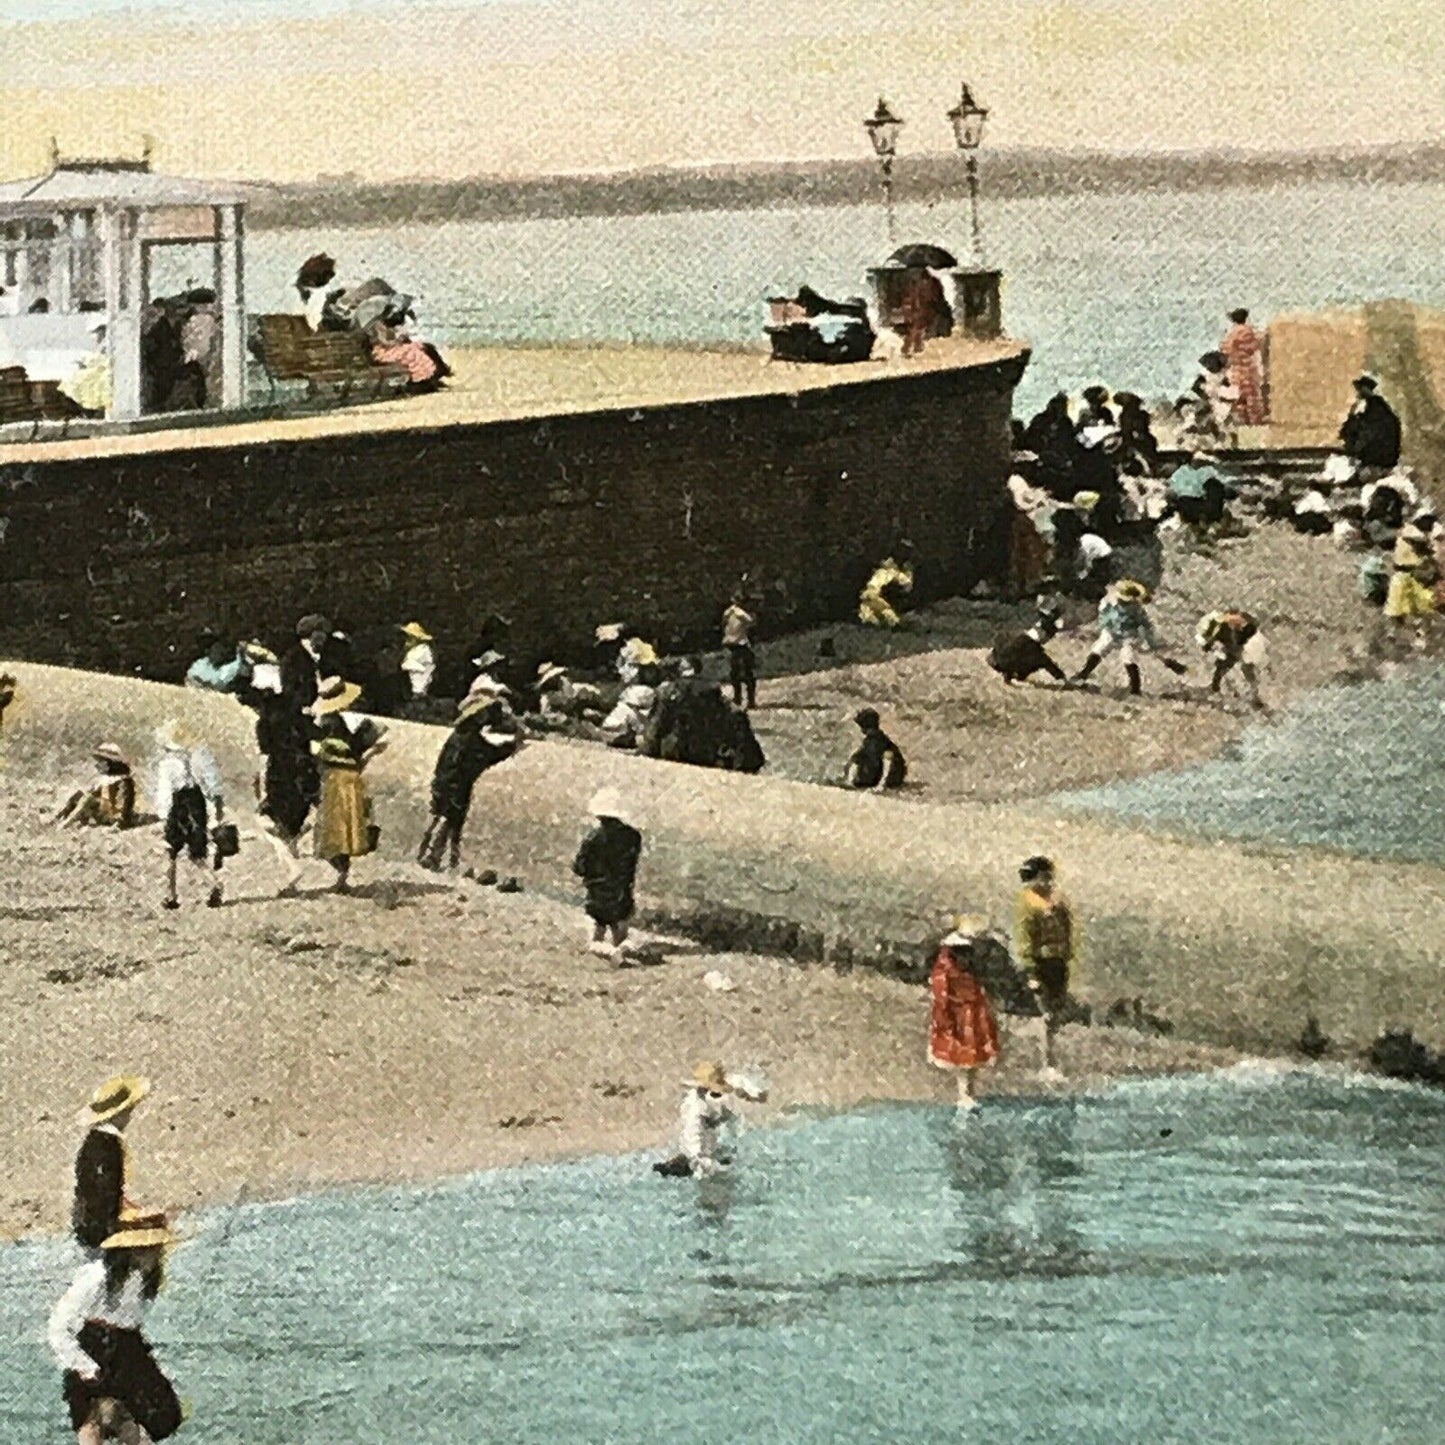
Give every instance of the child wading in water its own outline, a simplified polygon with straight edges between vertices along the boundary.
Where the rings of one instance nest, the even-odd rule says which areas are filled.
[[[63,1394],[79,1445],[100,1445],[106,1438],[136,1445],[168,1439],[182,1423],[182,1409],[173,1388],[156,1362],[143,1333],[144,1320],[163,1283],[165,1251],[176,1242],[162,1215],[130,1217],[102,1242],[98,1255],[80,1266],[71,1285],[52,1313],[47,1336],[52,1352],[63,1370]]]
[[[179,909],[177,863],[183,851],[198,868],[204,868],[211,850],[211,812],[219,826],[223,817],[222,782],[214,756],[174,720],[161,727],[155,736],[163,752],[155,770],[154,797],[156,809],[163,821],[163,833],[168,862],[165,909]],[[218,846],[214,851],[214,880],[206,903],[213,908],[221,906],[223,899],[220,875],[226,852]]]
[[[431,871],[440,870],[444,852],[449,852],[449,867],[455,871],[460,865],[461,840],[477,777],[514,755],[522,745],[519,735],[502,729],[506,709],[500,701],[481,698],[463,703],[454,727],[438,758],[431,785],[432,816],[418,851],[418,863]]]
[[[737,1117],[727,1100],[732,1096],[751,1102],[766,1103],[768,1092],[766,1083],[730,1074],[720,1062],[710,1061],[698,1064],[691,1079],[685,1081],[685,1090],[680,1113],[680,1152],[653,1166],[655,1173],[670,1177],[703,1176],[714,1173],[732,1161],[719,1150],[721,1130]]]
[[[573,872],[583,880],[586,891],[586,911],[593,924],[591,951],[608,955],[621,964],[630,920],[635,908],[633,888],[642,845],[642,834],[627,821],[628,811],[619,793],[605,788],[595,795],[588,809],[597,823],[583,839],[573,865]]]
[[[998,1031],[989,994],[973,966],[975,946],[988,929],[987,920],[974,914],[957,917],[952,931],[942,939],[935,958],[931,978],[932,1010],[929,1057],[933,1066],[958,1072],[958,1108],[968,1111],[976,1106],[975,1085],[977,1069],[992,1063],[999,1055]]]

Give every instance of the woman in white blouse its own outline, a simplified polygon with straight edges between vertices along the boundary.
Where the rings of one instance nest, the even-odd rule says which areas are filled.
[[[100,1256],[84,1263],[52,1313],[48,1333],[49,1346],[63,1370],[63,1393],[79,1445],[99,1445],[108,1437],[134,1445],[167,1439],[179,1428],[183,1413],[173,1388],[160,1369],[143,1334],[144,1319],[163,1282],[165,1250],[176,1241],[161,1216],[133,1217],[102,1242]]]

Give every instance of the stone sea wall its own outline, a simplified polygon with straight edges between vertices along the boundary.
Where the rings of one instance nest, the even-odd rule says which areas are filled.
[[[301,613],[320,609],[354,632],[415,618],[461,644],[490,612],[512,618],[515,650],[580,656],[599,620],[630,619],[675,642],[711,640],[730,587],[745,570],[762,586],[773,628],[850,615],[865,574],[900,534],[916,542],[920,596],[951,595],[998,571],[1012,393],[1028,359],[1026,354],[992,364],[920,372],[799,392],[511,421],[0,467],[0,647],[7,655],[167,678],[179,676],[192,653],[194,633],[207,624],[280,642]]]

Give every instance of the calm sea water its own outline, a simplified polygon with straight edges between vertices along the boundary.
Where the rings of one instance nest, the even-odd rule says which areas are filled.
[[[178,1257],[153,1325],[159,1351],[195,1408],[186,1440],[271,1445],[353,1442],[784,1442],[990,1440],[1025,1442],[1437,1442],[1445,1396],[1438,1360],[1445,1341],[1445,1097],[1317,1075],[1242,1070],[1213,1079],[1131,1084],[1071,1103],[990,1102],[962,1125],[949,1109],[899,1106],[805,1121],[744,1136],[735,1177],[705,1185],[655,1179],[639,1157],[498,1172],[437,1188],[353,1193],[241,1210],[224,1242],[221,1215]],[[0,1417],[11,1440],[63,1439],[55,1375],[40,1339],[45,1311],[68,1277],[68,1247],[30,1244],[0,1252]]]
[[[1349,688],[1330,688],[1308,695],[1271,723],[1250,728],[1231,755],[1203,765],[1058,797],[1050,801],[1066,809],[1109,813],[1149,826],[1183,834],[1230,837],[1286,844],[1328,846],[1367,856],[1445,864],[1445,669],[1435,667]]]
[[[1220,337],[1227,308],[1247,304],[1259,315],[1395,295],[1445,305],[1445,273],[1438,264],[1438,218],[1445,209],[1445,185],[1368,189],[1339,185],[1306,185],[1273,191],[1225,190],[1194,194],[1088,195],[985,203],[985,244],[990,259],[1005,271],[1005,318],[1010,331],[1035,343],[1035,356],[1020,393],[1020,407],[1034,407],[1061,385],[1075,391],[1094,381],[1172,397],[1193,379],[1198,354]],[[291,283],[301,258],[324,247],[339,258],[343,280],[379,274],[422,297],[421,316],[440,337],[456,341],[594,339],[762,343],[763,297],[807,282],[828,295],[862,293],[865,269],[887,255],[880,206],[530,221],[253,233],[248,242],[248,293],[252,310],[295,309]],[[899,237],[940,242],[963,255],[969,233],[966,207],[952,202],[899,208]],[[199,263],[187,250],[157,254],[156,286],[183,285]]]

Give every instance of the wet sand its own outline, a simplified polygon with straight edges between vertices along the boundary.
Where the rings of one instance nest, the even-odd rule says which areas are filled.
[[[591,790],[609,780],[638,802],[647,834],[641,901],[676,912],[719,904],[787,916],[834,937],[922,940],[957,906],[1007,916],[1018,858],[1040,849],[1059,856],[1085,932],[1081,994],[1097,1004],[1138,995],[1177,1025],[1170,1040],[1104,1027],[1066,1029],[1060,1050],[1071,1087],[1095,1087],[1124,1073],[1216,1066],[1249,1051],[1285,1050],[1311,1011],[1348,1056],[1390,1022],[1442,1041],[1436,948],[1445,916],[1445,869],[1376,865],[1322,854],[1173,840],[1053,813],[1038,794],[1212,753],[1245,725],[1243,708],[1115,695],[1004,688],[956,633],[990,621],[951,603],[930,632],[888,640],[834,628],[843,656],[885,647],[895,658],[763,683],[759,725],[780,777],[747,778],[650,762],[586,744],[538,743],[479,784],[467,861],[522,875],[528,891],[513,896],[424,874],[408,861],[425,822],[425,786],[442,732],[394,723],[392,749],[373,766],[383,855],[357,864],[354,897],[325,896],[328,869],[312,862],[301,900],[275,900],[280,873],[264,844],[248,843],[228,873],[229,905],[208,911],[193,877],[181,913],[162,913],[158,831],[52,833],[41,822],[44,805],[102,736],[145,754],[154,725],[174,714],[196,722],[221,756],[234,805],[245,802],[253,758],[250,715],[232,700],[18,663],[22,691],[0,738],[0,834],[7,964],[0,976],[0,1048],[8,1068],[0,1109],[9,1168],[0,1189],[0,1232],[62,1226],[78,1106],[100,1077],[125,1067],[151,1074],[157,1091],[134,1125],[136,1195],[174,1207],[351,1182],[426,1178],[512,1162],[669,1143],[683,1075],[708,1054],[768,1068],[778,1108],[950,1096],[950,1082],[925,1063],[927,1000],[923,988],[870,973],[670,947],[659,964],[617,972],[582,948],[584,921],[569,867]],[[1271,626],[1277,696],[1325,680],[1363,649],[1368,620],[1338,588],[1354,566],[1322,544],[1268,532],[1220,562],[1181,561],[1159,621],[1174,636],[1205,591],[1218,603],[1248,595]],[[906,798],[871,798],[788,780],[816,750],[846,751],[847,718],[863,696],[880,703],[913,756],[918,787]],[[1034,1040],[1007,1034],[1005,1059],[984,1089],[1038,1091]],[[804,638],[765,650],[766,670],[797,666]],[[1288,575],[1261,605],[1245,566]],[[731,976],[735,992],[712,992],[701,980],[710,968]],[[1083,634],[1059,648],[1071,663],[1087,644]]]

